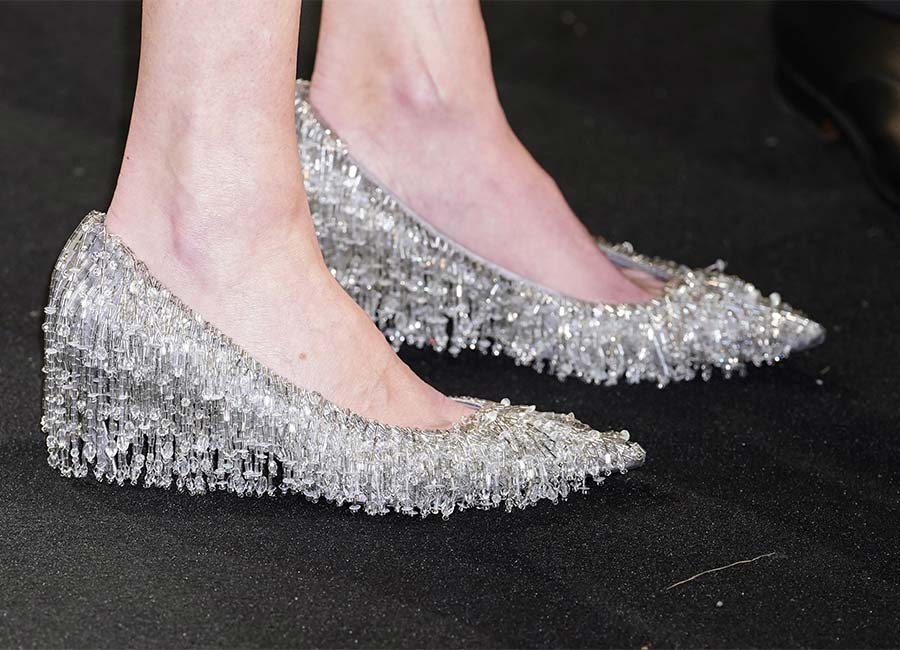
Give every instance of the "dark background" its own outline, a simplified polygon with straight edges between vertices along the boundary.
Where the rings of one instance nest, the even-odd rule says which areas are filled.
[[[698,265],[726,258],[732,271],[806,309],[830,330],[825,346],[739,380],[682,383],[660,391],[650,385],[603,388],[546,378],[503,360],[403,351],[414,370],[446,392],[504,398],[577,415],[595,427],[627,427],[649,452],[646,467],[562,503],[513,512],[466,512],[450,518],[369,517],[295,498],[251,500],[220,494],[203,497],[62,479],[47,466],[39,428],[41,344],[39,327],[51,265],[69,233],[88,210],[107,207],[123,146],[137,62],[139,5],[0,3],[0,591],[0,646],[38,647],[307,646],[820,646],[897,646],[900,596],[898,466],[900,455],[897,217],[872,194],[846,148],[825,145],[808,125],[784,109],[773,90],[766,4],[487,4],[485,8],[501,95],[513,125],[592,228],[614,240],[628,238],[641,250]],[[309,71],[317,11],[305,8],[302,69]],[[768,553],[773,555],[664,589],[701,571]]]

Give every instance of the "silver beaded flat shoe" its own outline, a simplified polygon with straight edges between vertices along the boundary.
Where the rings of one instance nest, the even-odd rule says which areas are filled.
[[[573,489],[584,489],[589,476],[596,481],[643,463],[644,450],[629,441],[627,431],[598,433],[568,415],[541,413],[527,407],[457,397],[473,411],[448,430],[421,430],[389,426],[361,417],[287,381],[259,363],[164,288],[119,238],[106,232],[103,213],[89,214],[64,248],[54,270],[45,322],[45,378],[42,421],[51,465],[64,476],[83,477],[91,470],[98,479],[179,488],[197,494],[219,489],[247,496],[291,492],[379,514],[392,510],[410,514],[451,513],[457,508],[524,507],[542,499],[564,498]]]
[[[511,356],[516,362],[563,377],[575,376],[592,383],[654,381],[661,387],[673,381],[710,377],[716,367],[727,376],[744,371],[746,364],[770,364],[824,341],[824,328],[782,302],[778,293],[764,297],[753,285],[723,273],[724,263],[693,270],[677,263],[636,254],[628,244],[612,246],[599,239],[598,244],[619,267],[640,269],[667,282],[663,296],[643,304],[598,304],[572,299],[506,271],[445,237],[405,206],[360,166],[337,135],[322,122],[308,102],[308,82],[298,81],[296,92],[296,122],[306,190],[323,255],[335,276],[378,325],[396,348],[405,343],[455,354],[464,349]]]

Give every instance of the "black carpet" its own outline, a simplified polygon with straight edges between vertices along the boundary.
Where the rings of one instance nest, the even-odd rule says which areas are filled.
[[[51,265],[69,233],[89,209],[105,209],[113,189],[134,83],[140,10],[136,4],[0,4],[0,471],[0,647],[546,646],[887,647],[900,645],[900,516],[898,218],[871,193],[847,149],[823,144],[806,124],[783,108],[771,87],[771,62],[764,4],[490,4],[485,7],[501,94],[515,128],[593,229],[613,239],[629,239],[640,249],[698,266],[726,258],[732,271],[810,312],[830,330],[827,344],[774,368],[753,369],[745,379],[697,381],[660,390],[649,385],[606,388],[559,382],[503,360],[403,351],[415,370],[444,391],[533,403],[546,410],[573,411],[595,427],[627,427],[649,452],[646,466],[563,503],[513,512],[466,512],[450,518],[368,517],[294,498],[242,499],[223,494],[201,497],[63,479],[47,466],[40,429],[40,320]],[[302,51],[311,52],[315,10],[307,9]],[[765,555],[759,559],[666,588],[705,570]]]

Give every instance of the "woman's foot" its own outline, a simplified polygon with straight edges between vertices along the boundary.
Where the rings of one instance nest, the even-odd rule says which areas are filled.
[[[300,3],[210,4],[197,2],[177,9],[165,4],[146,5],[139,81],[123,164],[106,223],[168,289],[262,363],[303,388],[317,391],[332,401],[359,414],[389,424],[445,429],[470,410],[423,383],[393,352],[377,328],[336,283],[324,265],[315,238],[302,183],[293,122],[293,94],[297,31],[289,29],[235,30],[234,24],[258,19],[263,25],[297,24]]]
[[[415,212],[448,237],[507,270],[565,294],[589,301],[620,303],[642,302],[661,292],[662,282],[638,271],[622,272],[609,261],[568,205],[551,177],[535,162],[508,125],[493,84],[486,36],[476,2],[437,4],[400,0],[389,7],[367,0],[351,3],[326,3],[311,89],[311,103],[347,144],[358,160]]]
[[[107,217],[107,228],[121,238],[167,288],[262,363],[303,388],[317,391],[332,401],[359,414],[388,424],[446,429],[469,410],[422,382],[393,352],[380,332],[328,273],[305,224],[310,219],[304,204],[292,198],[293,205],[278,204],[276,200],[254,199],[254,207],[235,201],[235,217],[268,226],[257,238],[239,232],[197,231],[186,224],[191,218],[173,208],[180,200],[155,190],[153,199],[118,192]]]

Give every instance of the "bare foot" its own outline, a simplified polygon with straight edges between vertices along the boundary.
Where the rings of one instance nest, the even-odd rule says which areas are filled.
[[[553,180],[535,161],[509,127],[493,86],[486,40],[477,5],[470,3],[391,2],[389,7],[364,1],[351,3],[330,3],[324,8],[322,32],[310,94],[312,104],[345,141],[356,158],[406,204],[446,236],[505,269],[567,295],[592,302],[640,303],[661,292],[662,282],[638,271],[623,272],[607,258],[566,202]],[[358,65],[362,50],[368,52],[365,66]],[[397,23],[410,25],[401,36],[397,32]]]
[[[262,363],[303,388],[314,390],[336,403],[366,417],[394,425],[445,429],[469,411],[467,407],[447,398],[418,378],[395,354],[370,320],[328,273],[304,223],[309,217],[302,204],[284,209],[273,218],[250,209],[236,216],[267,224],[267,236],[248,240],[232,240],[229,232],[204,238],[195,232],[181,232],[181,216],[174,216],[162,206],[132,203],[119,193],[107,217],[107,228],[122,238],[165,286]],[[254,210],[267,211],[276,207],[261,205]]]

